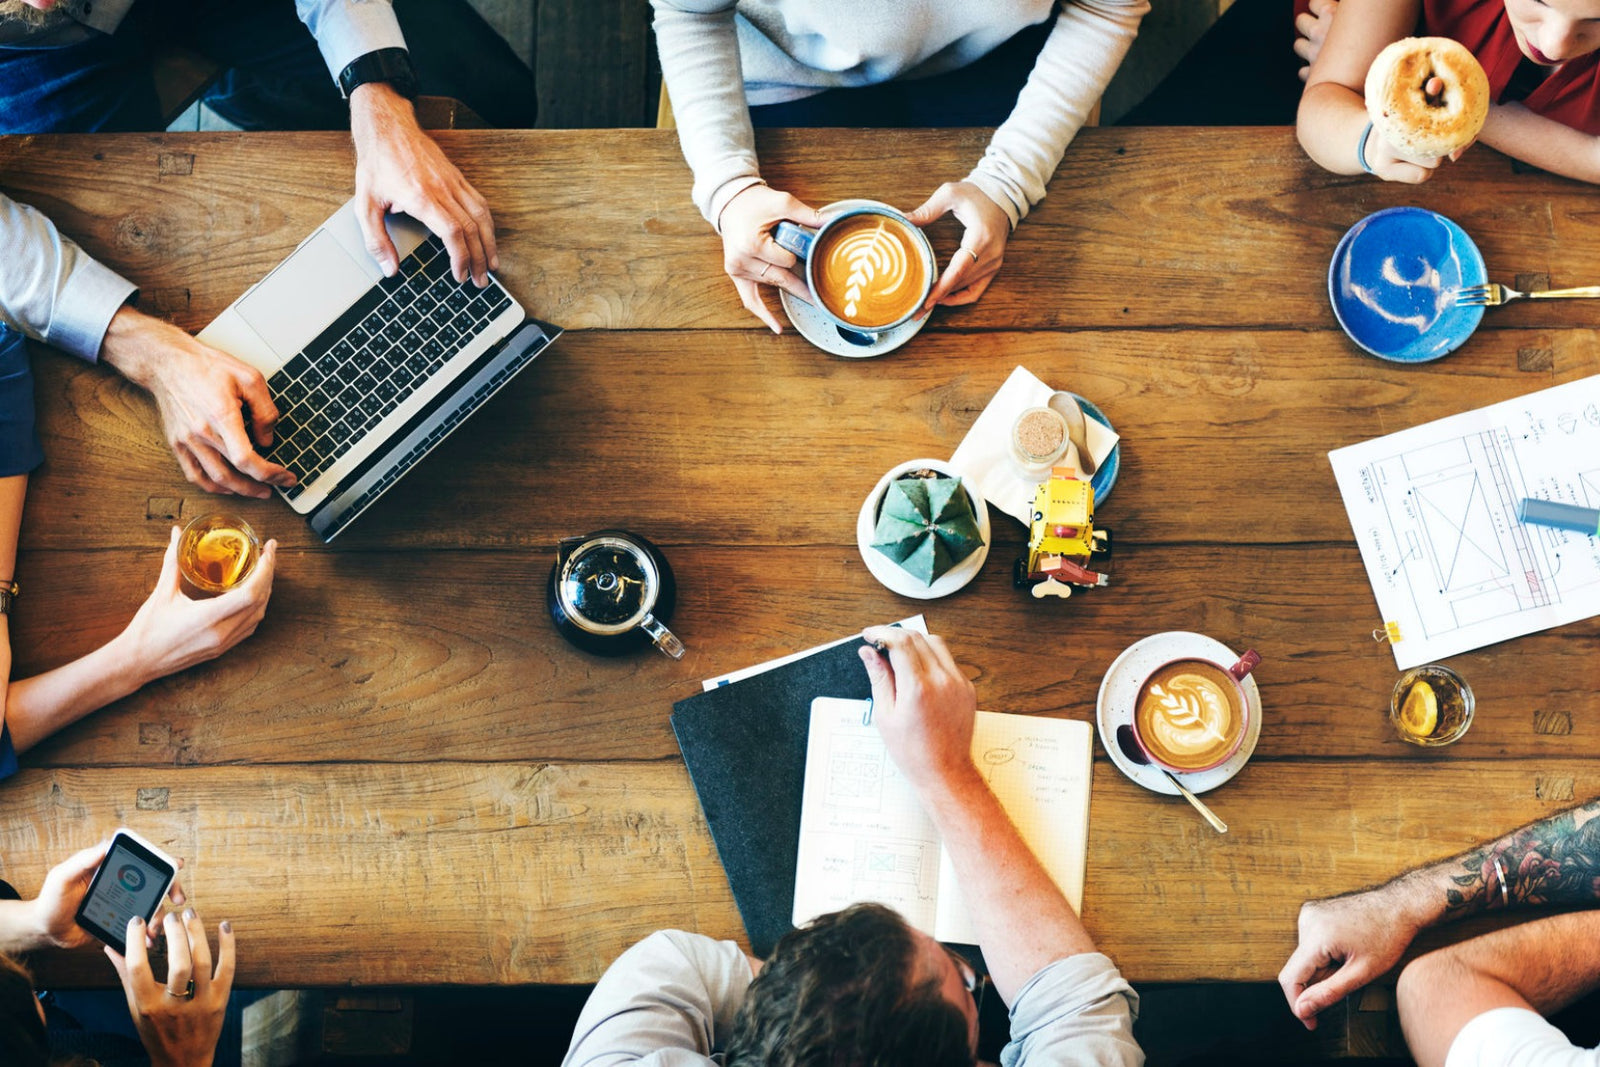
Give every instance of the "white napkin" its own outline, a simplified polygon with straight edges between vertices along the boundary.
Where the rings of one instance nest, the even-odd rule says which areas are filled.
[[[950,459],[951,466],[968,481],[996,508],[1028,525],[1036,489],[1043,478],[1021,475],[1010,458],[1010,433],[1017,417],[1028,408],[1045,406],[1054,390],[1023,367],[1018,365],[984,410]],[[1104,463],[1119,440],[1119,435],[1086,414],[1086,443],[1097,470]]]

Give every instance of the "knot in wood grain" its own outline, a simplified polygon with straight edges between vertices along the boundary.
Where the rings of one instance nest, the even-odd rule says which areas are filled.
[[[136,790],[136,809],[143,811],[163,811],[168,809],[170,793],[169,789],[164,787],[140,788]]]
[[[122,249],[146,250],[154,247],[157,242],[158,227],[157,220],[151,215],[141,212],[132,212],[121,217],[117,222],[115,229],[115,244]]]

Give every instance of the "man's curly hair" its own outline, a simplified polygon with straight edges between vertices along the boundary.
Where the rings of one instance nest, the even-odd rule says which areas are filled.
[[[785,936],[752,984],[733,1025],[725,1056],[728,1067],[971,1067],[967,1020],[958,1008],[943,997],[937,978],[918,980],[913,973],[917,945],[907,924],[894,911],[877,904],[861,904],[821,917]]]

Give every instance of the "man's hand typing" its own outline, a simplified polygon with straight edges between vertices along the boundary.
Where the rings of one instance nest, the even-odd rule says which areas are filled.
[[[471,277],[480,288],[486,286],[488,272],[499,268],[493,221],[485,200],[418,125],[412,103],[385,83],[369,83],[356,88],[350,98],[352,135],[356,149],[356,210],[369,250],[387,276],[398,268],[398,254],[384,226],[384,215],[391,211],[402,212],[423,223],[445,243],[457,282]]]
[[[278,413],[261,372],[231,356],[206,346],[181,329],[125,306],[113,317],[102,343],[101,357],[131,381],[149,391],[156,402],[169,443],[187,479],[207,491],[263,498],[270,496],[270,486],[292,486],[296,479],[286,468],[263,458],[256,448],[271,446]]]

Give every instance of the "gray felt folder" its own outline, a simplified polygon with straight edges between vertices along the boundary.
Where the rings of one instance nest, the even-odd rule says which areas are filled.
[[[870,682],[857,650],[864,642],[853,641],[675,703],[671,722],[755,955],[766,958],[780,937],[791,929],[806,753],[812,702],[818,695],[856,700],[871,697]]]

